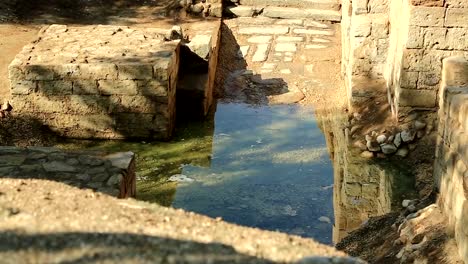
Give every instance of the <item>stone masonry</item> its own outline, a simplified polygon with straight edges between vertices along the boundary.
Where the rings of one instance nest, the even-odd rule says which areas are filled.
[[[136,193],[135,170],[135,161],[133,152],[123,152],[110,154],[101,152],[83,151],[71,151],[65,152],[59,149],[42,147],[33,147],[23,148],[3,146],[0,149],[0,178],[31,179],[29,178],[37,179],[52,180],[65,183],[75,187],[92,189],[112,196],[121,198],[134,197]]]
[[[443,59],[452,56],[461,56],[468,57],[468,2],[448,0],[446,1],[392,1],[390,14],[391,40],[387,63],[388,67],[386,74],[387,83],[392,98],[396,114],[402,110],[418,108],[427,109],[432,109],[437,106],[437,96],[440,85]]]
[[[460,257],[468,264],[468,61],[460,57],[451,57],[443,60],[443,69],[440,92],[440,100],[438,138],[434,173],[436,185],[440,193],[438,203],[442,210],[449,220],[449,227],[454,231],[459,250]]]
[[[433,110],[437,107],[437,97],[441,78],[442,60],[447,57],[454,56],[461,56],[468,57],[468,5],[466,1],[425,1],[374,0],[370,1],[343,1],[342,37],[343,41],[343,55],[342,72],[344,76],[349,99],[351,105],[358,101],[360,97],[368,97],[370,92],[387,89],[392,110],[395,115],[400,115],[412,109]],[[376,81],[379,85],[370,84]]]
[[[367,89],[363,89],[361,83],[365,83],[368,87],[370,79],[379,81],[383,84],[383,77],[389,44],[389,17],[388,13],[389,7],[388,1],[378,0],[366,1],[368,0],[360,0],[356,1],[344,0],[342,3],[342,70],[349,100],[354,102],[359,101],[359,98],[368,93],[371,88]]]
[[[39,120],[61,135],[78,138],[143,138],[166,139],[172,135],[175,117],[175,95],[179,58],[179,40],[167,41],[164,36],[168,30],[152,28],[131,28],[123,26],[101,26],[70,27],[63,25],[52,25],[42,30],[36,41],[24,47],[9,66],[9,76],[11,84],[12,105],[16,114],[27,114]]]

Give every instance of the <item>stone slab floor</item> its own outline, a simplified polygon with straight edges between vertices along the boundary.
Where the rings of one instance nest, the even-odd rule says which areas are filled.
[[[223,32],[223,41],[231,34],[236,43],[237,53],[231,55],[233,60],[242,61],[238,64],[247,66],[238,68],[226,79],[225,86],[226,97],[232,99],[247,99],[247,102],[276,104],[300,102],[302,104],[313,104],[316,109],[328,108],[327,102],[333,101],[338,103],[334,105],[344,105],[346,96],[344,89],[341,89],[340,70],[341,49],[340,42],[340,25],[306,19],[287,19],[251,18],[243,17],[224,21],[227,27]],[[242,90],[235,87],[240,85],[247,85]],[[252,94],[258,94],[257,98],[251,98]]]

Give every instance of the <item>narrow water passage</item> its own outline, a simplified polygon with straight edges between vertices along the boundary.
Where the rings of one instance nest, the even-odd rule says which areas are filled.
[[[315,120],[313,110],[296,105],[292,106],[251,106],[244,104],[217,104],[211,161],[208,166],[184,165],[181,174],[171,178],[179,181],[172,206],[215,217],[220,217],[229,222],[271,230],[276,230],[308,237],[313,237],[324,243],[331,243],[333,214],[333,168],[328,153],[325,139]]]

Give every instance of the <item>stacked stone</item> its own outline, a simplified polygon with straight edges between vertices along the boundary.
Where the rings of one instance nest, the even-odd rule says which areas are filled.
[[[140,29],[116,26],[69,27],[62,25],[53,25],[44,29],[37,40],[23,49],[9,66],[9,76],[11,84],[12,104],[15,113],[23,115],[28,114],[41,121],[62,136],[81,138],[143,138],[166,139],[172,135],[175,116],[175,96],[179,59],[179,40],[166,41],[165,35],[168,30],[149,28]]]
[[[437,106],[437,96],[441,78],[442,59],[452,56],[461,56],[468,57],[468,2],[459,0],[435,1],[415,1],[396,3],[392,15],[391,27],[397,36],[392,36],[393,45],[395,50],[389,56],[389,82],[394,91],[394,103],[401,112],[407,108],[433,108]]]
[[[454,231],[461,258],[468,264],[468,61],[460,57],[452,57],[444,60],[443,65],[442,83],[440,94],[439,123],[437,149],[434,171],[435,181],[440,193],[438,203],[442,210],[449,220],[449,227]]]
[[[345,85],[347,89],[348,95],[352,102],[357,101],[362,94],[360,95],[362,79],[364,79],[365,85],[368,85],[368,79],[383,81],[385,67],[389,45],[389,5],[387,0],[364,0],[352,1],[346,0],[342,2],[343,7],[342,30],[342,73],[345,78]]]
[[[54,148],[32,147],[27,148],[7,147],[0,147],[0,177],[27,179],[29,178],[51,180],[65,183],[80,188],[88,188],[120,198],[134,197],[136,192],[134,154],[130,152],[125,152],[109,154],[94,152],[65,152]]]

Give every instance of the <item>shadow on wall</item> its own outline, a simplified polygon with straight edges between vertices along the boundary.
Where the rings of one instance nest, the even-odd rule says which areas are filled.
[[[10,261],[19,263],[27,259],[34,262],[41,263],[60,261],[60,263],[96,263],[117,261],[121,263],[209,263],[273,263],[269,261],[240,253],[230,246],[218,243],[203,243],[192,241],[126,233],[81,233],[77,232],[36,234],[28,234],[12,231],[2,231],[0,235],[0,256]]]

